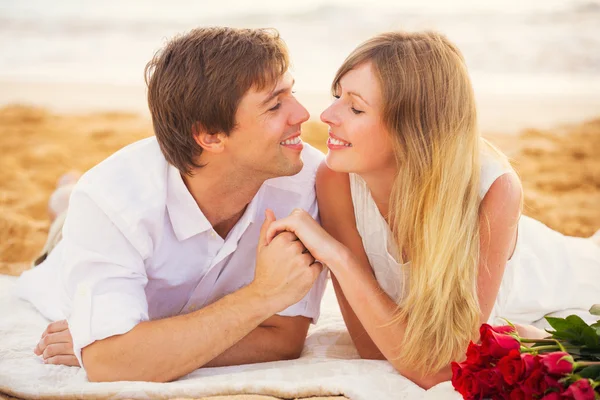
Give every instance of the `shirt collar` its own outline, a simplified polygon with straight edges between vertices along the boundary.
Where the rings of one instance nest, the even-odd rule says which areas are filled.
[[[240,236],[246,229],[250,224],[255,222],[259,216],[260,210],[259,204],[261,203],[264,184],[259,190],[248,205],[243,215],[238,222],[234,227],[232,231],[240,232]],[[237,230],[240,229],[240,231]]]
[[[195,235],[212,229],[212,226],[203,213],[187,188],[179,171],[175,166],[168,165],[167,190],[167,207],[172,226],[175,234],[178,240],[182,241]]]
[[[175,235],[179,241],[185,240],[197,234],[211,230],[212,226],[201,210],[185,184],[178,169],[171,165],[168,166],[167,200],[167,207]],[[260,206],[264,186],[263,184],[257,193],[248,205],[246,210],[243,215],[228,236],[241,235],[251,223],[256,222],[260,217]]]

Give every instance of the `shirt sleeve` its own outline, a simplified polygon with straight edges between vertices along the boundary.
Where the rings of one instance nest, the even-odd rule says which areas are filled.
[[[61,271],[61,280],[70,310],[70,314],[67,320],[73,339],[74,353],[82,366],[81,350],[95,341],[128,332],[139,323],[148,319],[148,306],[144,288],[148,281],[141,252],[130,242],[131,232],[124,232],[126,224],[115,214],[103,210],[101,199],[91,196],[84,191],[76,189],[71,196],[68,214],[63,231],[63,242],[64,250]]]
[[[279,313],[276,315],[285,316],[303,316],[311,318],[313,324],[316,324],[320,315],[320,305],[326,288],[328,277],[328,268],[324,265],[323,270],[317,278],[313,286],[307,294],[302,300]],[[319,222],[318,207],[316,198],[313,193],[309,201],[307,206],[303,207],[313,218]]]

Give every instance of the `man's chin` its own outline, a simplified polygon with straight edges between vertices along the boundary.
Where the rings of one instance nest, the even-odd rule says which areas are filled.
[[[302,169],[304,165],[302,160],[300,158],[297,162],[289,165],[289,168],[287,168],[287,172],[284,176],[292,176],[298,174]]]
[[[292,176],[298,174],[302,169],[304,165],[302,159],[299,157],[298,159],[293,161],[291,159],[289,163],[283,168],[281,168],[279,172],[280,172],[279,176]]]

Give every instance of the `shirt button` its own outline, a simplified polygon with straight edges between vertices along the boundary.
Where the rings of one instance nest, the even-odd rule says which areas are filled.
[[[87,286],[88,285],[79,285],[77,289],[77,294],[80,296],[86,296],[89,294],[89,290]]]
[[[213,231],[211,231],[210,235],[212,238],[216,238],[216,233]]]

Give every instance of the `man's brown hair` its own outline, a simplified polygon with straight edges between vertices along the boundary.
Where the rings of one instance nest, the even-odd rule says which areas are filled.
[[[148,89],[148,103],[157,140],[166,160],[185,174],[191,174],[194,168],[202,167],[196,162],[203,149],[194,141],[193,130],[200,129],[212,134],[222,132],[228,135],[235,127],[235,114],[243,95],[250,89],[262,90],[275,85],[289,67],[289,58],[286,46],[275,29],[239,29],[224,27],[196,28],[171,40],[157,53],[145,68],[145,78]]]

